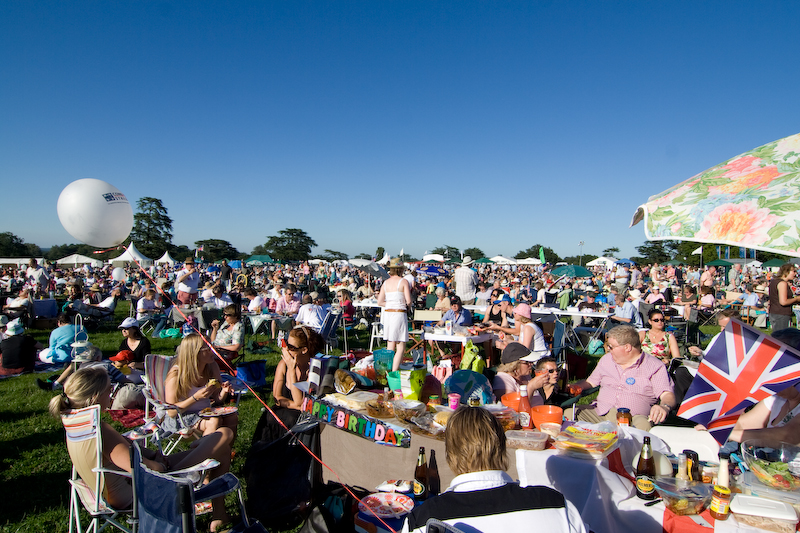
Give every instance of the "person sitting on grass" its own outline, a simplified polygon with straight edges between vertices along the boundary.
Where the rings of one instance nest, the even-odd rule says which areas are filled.
[[[190,467],[210,458],[219,461],[219,466],[209,472],[211,480],[230,471],[232,430],[226,427],[222,427],[193,443],[191,450],[165,456],[159,452],[142,448],[143,462],[149,468],[158,472],[166,472]],[[80,368],[66,383],[63,392],[50,400],[49,411],[56,418],[73,410],[98,404],[103,412],[111,407],[111,382],[104,368]],[[105,422],[101,422],[103,467],[131,473],[131,442]],[[104,474],[104,497],[112,507],[124,509],[131,506],[133,495],[129,479],[115,474]],[[96,463],[96,457],[91,455],[83,442],[72,442],[68,440],[67,445],[75,467],[83,480],[91,480],[96,475],[92,471]],[[224,496],[212,500],[213,513],[210,528],[212,532],[220,531],[223,524],[230,522],[224,503]]]
[[[473,533],[496,531],[526,531],[534,528],[553,533],[584,533],[585,526],[576,508],[558,491],[550,487],[538,486],[521,487],[506,473],[508,463],[505,433],[497,419],[484,408],[462,406],[450,417],[445,435],[445,452],[447,463],[456,476],[446,491],[427,500],[408,514],[401,529],[403,533],[424,533],[429,519],[435,519]]]
[[[76,326],[65,313],[60,313],[57,317],[57,326],[50,334],[48,347],[39,353],[39,360],[46,363],[68,363],[71,359],[71,343],[78,341],[88,341],[88,334],[82,325]]]
[[[25,334],[24,328],[19,319],[8,322],[6,329],[6,338],[0,341],[0,376],[12,375],[30,372],[32,372],[37,358],[37,352],[44,347],[31,336]]]

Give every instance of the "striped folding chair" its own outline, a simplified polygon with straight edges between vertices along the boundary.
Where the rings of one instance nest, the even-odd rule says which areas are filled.
[[[99,404],[81,409],[73,410],[61,417],[62,423],[66,431],[67,449],[73,464],[70,480],[70,533],[76,530],[82,533],[97,533],[109,525],[113,526],[124,532],[130,532],[131,528],[121,522],[118,518],[120,514],[132,514],[134,509],[116,509],[109,505],[105,499],[105,476],[110,473],[130,477],[130,474],[104,468],[102,460],[102,439]],[[80,517],[80,504],[91,515],[91,522],[85,530],[82,527]],[[94,457],[93,461],[86,461],[87,457]]]
[[[187,427],[183,420],[179,409],[166,401],[165,384],[167,376],[176,359],[175,357],[148,353],[145,357],[145,373],[144,377],[146,385],[143,391],[146,400],[145,411],[145,427],[151,424],[155,424],[160,428],[156,431],[142,431],[142,437],[146,444],[148,438],[152,437],[163,453],[167,454],[171,453],[182,439],[194,437],[194,428]],[[161,424],[165,416],[170,416],[165,412],[171,409],[176,410],[180,428],[178,432],[167,435]],[[172,440],[166,448],[162,448],[161,439],[166,438]]]

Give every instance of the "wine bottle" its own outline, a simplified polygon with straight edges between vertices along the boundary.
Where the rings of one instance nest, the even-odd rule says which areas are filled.
[[[414,487],[413,489],[415,498],[420,501],[427,499],[428,495],[429,479],[427,464],[425,456],[425,448],[420,446],[418,456],[417,463],[414,475]]]
[[[441,490],[441,482],[438,470],[438,466],[436,461],[435,450],[430,450],[430,459],[428,465],[428,480],[429,496],[435,496],[439,494]]]

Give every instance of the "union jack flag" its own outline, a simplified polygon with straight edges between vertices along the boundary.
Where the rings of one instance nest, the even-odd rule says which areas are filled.
[[[734,426],[739,416],[746,408],[795,384],[800,378],[800,353],[758,330],[735,320],[731,320],[722,333],[715,338],[709,346],[697,373],[678,411],[679,416],[705,425],[718,442],[724,443]]]

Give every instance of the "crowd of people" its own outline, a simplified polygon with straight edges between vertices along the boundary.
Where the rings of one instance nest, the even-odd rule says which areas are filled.
[[[678,265],[618,265],[611,269],[596,269],[592,277],[575,280],[554,276],[549,265],[476,265],[469,257],[432,275],[396,259],[389,262],[386,280],[345,263],[260,266],[236,271],[226,263],[220,269],[198,264],[190,257],[174,268],[158,264],[142,272],[128,267],[124,279],[115,279],[111,267],[55,269],[32,260],[27,269],[4,269],[0,278],[9,296],[0,315],[0,374],[31,372],[36,361],[59,364],[77,361],[41,387],[61,391],[50,404],[54,415],[97,403],[104,409],[140,405],[144,356],[150,352],[150,342],[140,326],[151,323],[154,338],[173,325],[170,307],[197,305],[220,310],[222,316],[204,332],[189,327],[177,349],[177,361],[166,378],[166,400],[176,408],[160,413],[167,429],[194,428],[198,440],[187,453],[165,456],[148,452],[145,462],[156,471],[172,470],[208,457],[221,461],[212,477],[227,471],[238,425],[237,415],[204,418],[197,415],[205,408],[226,403],[234,392],[221,379],[221,370],[207,342],[222,354],[236,354],[244,347],[244,314],[271,313],[286,320],[287,328],[275,319],[272,326],[286,331],[272,390],[279,417],[289,424],[299,416],[302,395],[293,385],[308,379],[311,359],[325,343],[319,334],[327,315],[336,307],[353,325],[380,306],[384,339],[394,353],[393,370],[399,369],[409,337],[409,310],[427,308],[442,311],[441,322],[495,334],[483,347],[488,363],[499,363],[492,385],[496,398],[528,388],[531,405],[557,405],[590,387],[599,387],[598,399],[579,412],[579,419],[587,422],[616,421],[619,408],[630,409],[633,426],[645,430],[664,421],[678,406],[692,377],[680,384],[672,362],[682,357],[675,335],[666,328],[667,313],[729,309],[719,314],[720,327],[740,312],[745,316],[763,316],[775,332],[783,328],[785,342],[800,346],[800,333],[792,338],[792,307],[800,298],[794,296],[795,266],[787,263],[775,273],[735,266],[727,273]],[[414,510],[405,524],[406,531],[418,531],[429,517],[481,526],[488,519],[512,526],[534,518],[560,531],[583,531],[583,524],[574,508],[555,491],[538,487],[518,488],[505,473],[505,438],[494,417],[479,409],[460,408],[451,419],[462,430],[446,433],[447,460],[456,476],[448,493]],[[604,340],[605,353],[589,377],[560,390],[558,361],[551,356],[547,337],[532,315],[543,305],[613,313]],[[800,407],[800,394],[792,387],[742,416],[730,439],[739,441],[759,434],[785,438]],[[71,319],[76,314],[106,313],[124,298],[130,300],[135,312],[118,326],[122,336],[118,353],[107,360],[88,340],[89,334]],[[66,297],[46,348],[25,333],[35,297]],[[104,424],[104,462],[130,472],[129,441]],[[121,478],[108,481],[110,503],[123,505],[130,501],[130,488]],[[228,520],[223,504],[215,501],[212,531]],[[591,329],[601,326],[596,317],[586,317],[575,325]],[[548,502],[518,510],[518,500]],[[112,385],[129,393],[111,398]],[[446,359],[448,346],[432,345]],[[363,300],[375,301],[375,307],[353,305]],[[689,353],[702,358],[702,349],[692,348]],[[484,316],[476,321],[472,311]],[[280,430],[260,427],[261,432]],[[641,305],[651,306],[642,314]]]

